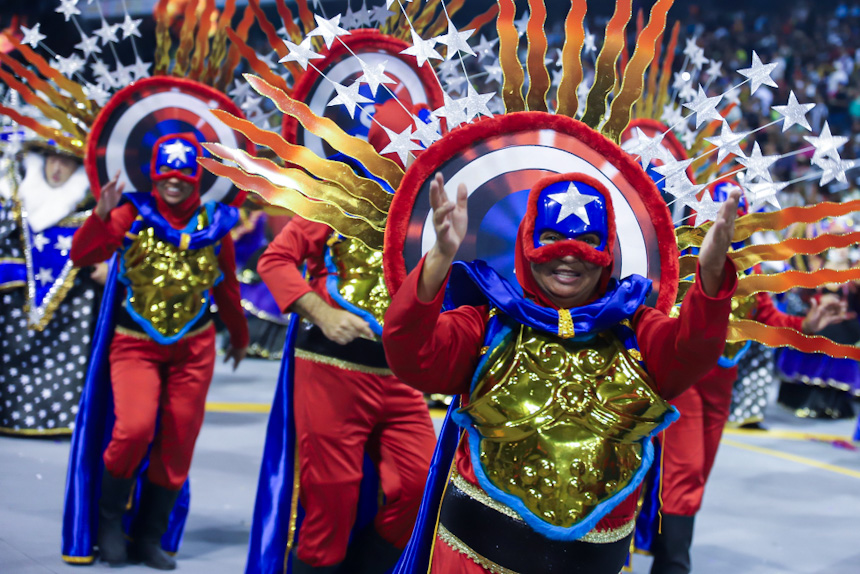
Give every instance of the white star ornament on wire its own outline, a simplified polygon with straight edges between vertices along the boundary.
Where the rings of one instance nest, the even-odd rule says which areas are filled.
[[[775,88],[779,87],[771,77],[773,70],[777,67],[778,63],[763,64],[755,51],[753,51],[752,58],[752,67],[738,70],[738,73],[747,78],[751,83],[751,94],[754,94],[761,85],[766,85]]]
[[[700,84],[697,94],[692,101],[682,104],[696,114],[696,127],[697,129],[704,123],[712,120],[721,119],[720,113],[716,109],[720,102],[723,96],[708,97]]]
[[[474,29],[459,32],[449,18],[448,21],[448,28],[447,33],[436,38],[437,43],[446,45],[448,49],[445,59],[450,60],[459,52],[463,52],[476,57],[476,54],[469,45],[467,40],[475,31]]]
[[[280,59],[278,63],[283,63],[292,61],[298,63],[306,71],[310,60],[323,58],[323,56],[313,51],[310,46],[311,38],[306,38],[298,45],[286,40],[284,42],[289,51],[287,55]]]
[[[787,105],[781,106],[772,106],[772,109],[780,114],[784,117],[784,122],[782,128],[783,132],[787,131],[792,125],[799,125],[809,131],[813,130],[812,129],[806,117],[807,113],[814,108],[816,104],[800,104],[797,99],[793,91],[791,91],[789,97]]]
[[[40,23],[36,23],[31,29],[20,25],[20,29],[23,34],[21,41],[22,44],[27,44],[32,48],[37,48],[38,44],[47,37],[40,33]]]
[[[571,182],[566,192],[549,195],[548,198],[560,204],[561,208],[556,223],[560,223],[573,214],[587,225],[590,225],[589,217],[585,208],[588,204],[598,199],[597,197],[580,193],[573,182]]]
[[[330,19],[323,18],[318,15],[313,15],[317,23],[317,27],[308,34],[309,37],[318,36],[322,37],[329,50],[336,37],[344,35],[350,35],[349,31],[342,28],[339,25],[341,15],[339,14]]]
[[[818,137],[810,136],[804,136],[804,139],[814,146],[815,150],[811,162],[817,166],[823,158],[827,158],[836,160],[840,159],[838,151],[849,139],[843,136],[832,136],[828,121],[824,123],[824,127],[821,133]]]
[[[375,97],[378,89],[381,84],[396,84],[397,81],[384,73],[385,65],[389,62],[386,60],[372,67],[359,59],[363,73],[356,81],[368,84],[374,97]]]
[[[142,19],[132,19],[128,13],[126,13],[124,21],[119,26],[123,33],[123,39],[127,39],[132,36],[141,37],[141,33],[139,31],[139,27],[142,22]]]
[[[728,123],[724,121],[721,127],[720,135],[715,137],[705,138],[706,141],[718,147],[718,162],[722,162],[730,153],[741,158],[747,158],[740,146],[740,142],[744,140],[749,134],[749,132],[742,132],[734,133]]]
[[[120,25],[110,25],[102,18],[102,26],[98,29],[94,31],[94,34],[100,37],[103,46],[109,43],[117,43],[119,40],[116,33]]]
[[[769,171],[770,166],[774,164],[779,159],[779,155],[767,156],[763,156],[758,142],[755,142],[752,152],[748,158],[739,157],[737,161],[746,168],[747,177],[751,180],[757,178],[764,181],[772,182],[772,177]]]
[[[422,67],[429,59],[434,59],[443,60],[442,56],[435,50],[434,46],[436,41],[435,39],[424,40],[412,29],[411,33],[413,45],[399,53],[414,56],[417,61],[418,67]]]
[[[372,102],[372,100],[359,94],[360,83],[354,82],[348,87],[333,81],[332,83],[337,92],[337,96],[328,103],[328,107],[341,104],[345,106],[351,118],[354,118],[355,110],[358,104]]]
[[[384,155],[388,153],[397,153],[403,165],[406,165],[408,156],[414,151],[423,149],[422,146],[412,140],[412,131],[410,126],[407,126],[402,132],[398,133],[391,130],[384,126],[382,126],[384,130],[389,137],[390,141],[388,145],[381,150],[380,154]]]
[[[74,16],[81,14],[80,10],[76,7],[78,0],[61,0],[60,6],[54,11],[64,15],[65,22],[67,22]]]

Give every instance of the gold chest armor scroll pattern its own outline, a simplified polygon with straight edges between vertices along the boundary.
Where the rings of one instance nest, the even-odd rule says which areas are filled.
[[[756,295],[751,295],[740,299],[732,299],[731,306],[730,321],[749,319],[751,320],[757,309],[757,304]],[[723,357],[730,360],[734,359],[737,354],[747,345],[746,341],[731,343],[727,343],[724,348]]]
[[[385,285],[383,275],[382,252],[369,248],[357,240],[347,238],[339,240],[336,233],[329,242],[332,259],[337,271],[338,279],[338,292],[347,302],[371,314],[380,325],[384,325],[384,315],[390,303],[390,295]]]
[[[471,404],[460,410],[469,415],[480,436],[480,461],[490,482],[500,490],[521,500],[527,509],[551,525],[566,528],[575,525],[603,502],[627,486],[642,462],[643,447],[638,441],[658,427],[671,407],[651,389],[649,375],[632,359],[619,339],[610,332],[604,332],[587,342],[561,339],[521,325],[517,334],[495,350],[472,395]]]
[[[214,245],[192,250],[182,249],[159,237],[151,226],[141,230],[123,255],[126,274],[132,293],[129,301],[135,312],[144,318],[161,334],[166,337],[174,336],[186,325],[196,317],[207,302],[206,292],[212,288],[221,274]],[[203,209],[198,217],[197,230],[202,230],[209,224]]]

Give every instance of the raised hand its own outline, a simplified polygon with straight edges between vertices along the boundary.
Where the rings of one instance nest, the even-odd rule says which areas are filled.
[[[105,222],[108,218],[110,213],[119,203],[126,183],[118,184],[120,171],[117,171],[113,179],[102,187],[99,199],[95,209],[96,214]]]
[[[837,297],[829,296],[821,297],[821,302],[815,299],[812,300],[810,309],[803,321],[802,326],[802,331],[807,334],[814,334],[833,324],[855,318],[855,313],[847,311],[847,304]]]
[[[732,242],[737,211],[741,195],[741,189],[735,189],[730,192],[728,197],[720,209],[718,216],[704,238],[699,255],[699,264],[702,288],[707,295],[716,296],[725,278],[725,267],[726,257]]]
[[[448,197],[444,189],[444,177],[438,172],[430,186],[430,201],[433,212],[433,221],[436,234],[436,247],[441,254],[453,260],[456,253],[466,234],[468,226],[467,201],[467,190],[465,184],[458,185],[456,202],[452,202]]]

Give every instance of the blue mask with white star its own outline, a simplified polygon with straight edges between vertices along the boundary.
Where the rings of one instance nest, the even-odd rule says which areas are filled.
[[[187,174],[183,174],[183,179],[190,178],[196,179],[199,168],[197,161],[198,157],[197,148],[183,138],[176,137],[164,141],[158,146],[154,163],[154,172],[152,176],[153,180],[163,179],[177,174],[172,172],[182,173],[179,170],[188,169],[192,170]]]
[[[594,248],[598,251],[605,251],[608,237],[608,229],[606,200],[598,190],[582,182],[561,181],[552,184],[543,189],[538,197],[533,239],[535,249],[542,247],[540,236],[547,231],[555,231],[566,239],[573,239],[586,234],[596,234],[599,238],[599,245]]]

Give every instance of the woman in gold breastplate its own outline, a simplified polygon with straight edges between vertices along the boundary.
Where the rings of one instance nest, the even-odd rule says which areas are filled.
[[[430,525],[434,541],[430,555],[430,572],[577,572],[617,574],[624,563],[629,545],[640,482],[654,458],[649,439],[677,418],[677,412],[666,403],[715,365],[722,352],[736,275],[726,255],[732,237],[738,194],[728,200],[702,246],[696,285],[687,294],[678,319],[643,305],[652,283],[637,274],[618,280],[611,278],[616,244],[615,216],[609,192],[598,180],[575,172],[542,178],[530,189],[527,212],[517,236],[516,273],[523,297],[483,262],[451,264],[467,230],[466,189],[461,184],[455,203],[447,198],[438,174],[430,190],[436,243],[396,293],[387,314],[383,340],[390,365],[399,378],[423,391],[461,394],[461,407],[449,417],[462,431],[439,505],[425,505],[420,518]],[[446,283],[452,299],[465,281],[482,293],[487,305],[463,305],[440,314]],[[407,555],[397,572],[426,571]]]

